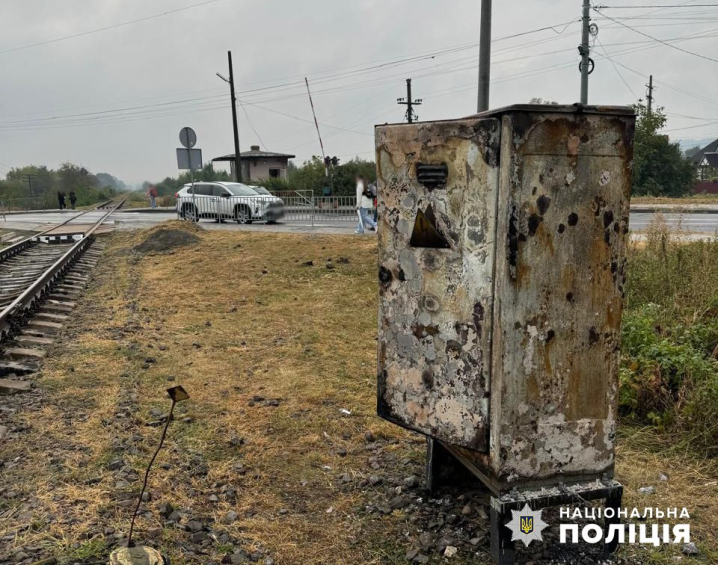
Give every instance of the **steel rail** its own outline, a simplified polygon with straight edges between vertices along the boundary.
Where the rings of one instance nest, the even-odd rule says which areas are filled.
[[[73,221],[90,212],[96,211],[101,209],[113,201],[111,200],[100,203],[91,209],[83,211],[59,224],[55,224],[43,231],[32,235],[27,238],[8,247],[0,250],[0,263],[6,259],[11,257],[24,250],[38,237],[46,234]],[[128,196],[125,196],[118,204],[115,208],[115,210],[124,203]]]
[[[47,269],[20,295],[10,304],[0,312],[0,341],[10,334],[12,327],[11,319],[29,309],[43,294],[47,287],[51,284],[70,267],[74,264],[74,259],[79,258],[93,241],[93,234],[102,224],[106,218],[116,211],[119,206],[124,203],[125,198],[105,214],[87,231],[82,239],[76,243],[52,265]]]

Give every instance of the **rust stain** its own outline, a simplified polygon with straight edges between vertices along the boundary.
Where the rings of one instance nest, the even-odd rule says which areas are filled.
[[[633,118],[627,115],[555,112],[537,113],[507,110],[497,117],[377,128],[380,209],[385,211],[380,242],[381,285],[380,368],[380,410],[393,421],[452,444],[483,452],[477,457],[502,483],[511,484],[557,476],[586,475],[612,469],[619,357],[618,353],[624,281],[624,239],[627,231],[632,149]],[[431,205],[437,229],[451,246],[443,250],[411,246],[411,228],[419,211]],[[447,186],[429,191],[415,180],[415,164],[447,163]]]

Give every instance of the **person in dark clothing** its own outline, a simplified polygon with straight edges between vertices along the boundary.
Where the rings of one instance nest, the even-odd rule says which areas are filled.
[[[75,191],[71,191],[69,195],[70,205],[71,203],[71,207],[74,211],[76,204],[77,198],[75,193],[73,192]]]
[[[63,192],[58,192],[57,197],[58,195],[58,199],[59,209],[62,210],[66,208],[65,199],[65,193]]]

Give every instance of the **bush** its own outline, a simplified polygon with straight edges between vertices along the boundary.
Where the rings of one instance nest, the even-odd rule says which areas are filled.
[[[718,280],[718,241],[684,243],[673,238],[659,218],[652,228],[645,248],[634,248],[629,253],[626,309],[623,320],[623,354],[620,377],[619,409],[621,416],[631,421],[652,425],[675,435],[680,446],[687,444],[712,456],[718,455],[718,318],[718,292],[713,281]]]

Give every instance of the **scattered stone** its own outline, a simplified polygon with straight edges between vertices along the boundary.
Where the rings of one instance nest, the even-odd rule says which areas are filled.
[[[127,481],[123,480],[120,480],[115,483],[115,487],[117,490],[121,490],[126,488],[130,485],[129,484]]]
[[[223,517],[222,522],[225,524],[230,524],[237,520],[238,519],[238,515],[236,511],[231,510]]]
[[[349,258],[341,257],[337,260],[337,263],[342,264],[349,264],[350,262]]]
[[[208,538],[208,534],[206,532],[200,531],[196,532],[191,535],[191,541],[194,543],[199,543],[203,541]]]
[[[0,426],[0,439],[2,439],[6,436],[8,432],[8,428],[5,426]]]
[[[479,533],[477,536],[469,540],[469,542],[472,546],[476,546],[483,543],[486,539],[486,537],[487,537],[485,533]]]
[[[174,508],[173,507],[170,503],[166,502],[163,503],[159,505],[159,513],[163,518],[167,518],[174,512]]]
[[[152,357],[148,357],[145,359],[145,363],[148,364],[152,364],[156,363],[156,359]]]
[[[212,503],[216,503],[219,502],[219,498],[214,494],[213,494],[208,497],[208,501]]]
[[[377,486],[381,484],[383,480],[379,477],[375,475],[371,475],[369,478],[369,483],[373,486]]]
[[[341,457],[345,457],[347,454],[347,450],[343,448],[339,448],[337,451],[337,455]]]
[[[173,511],[167,518],[167,521],[170,522],[179,523],[181,519],[181,515],[177,511]]]
[[[395,510],[402,509],[409,505],[409,501],[406,496],[399,495],[391,500],[389,503],[390,507]]]
[[[652,486],[648,486],[646,487],[642,487],[638,489],[638,493],[646,495],[651,495],[655,493],[655,488]]]
[[[368,430],[368,431],[365,432],[364,436],[366,441],[370,443],[374,442],[375,440],[374,436],[372,432]]]
[[[10,395],[27,392],[31,391],[31,383],[26,381],[19,381],[8,379],[0,379],[0,395]]]
[[[237,565],[242,564],[248,562],[249,558],[248,553],[244,550],[240,550],[230,555],[230,563],[233,565]]]
[[[196,520],[191,520],[186,525],[187,529],[191,532],[198,532],[202,530],[204,525],[200,522]]]
[[[473,513],[473,509],[472,504],[468,503],[462,508],[462,512],[461,512],[463,516],[469,516]]]
[[[350,483],[352,480],[352,478],[350,474],[348,473],[344,473],[340,478],[341,482],[346,483]]]
[[[405,478],[404,481],[404,485],[408,488],[415,488],[418,484],[418,480],[416,476],[412,475],[410,476]]]
[[[310,260],[303,263],[302,264],[303,267],[310,267],[314,266],[314,264],[312,260]]]
[[[143,492],[141,498],[143,502],[150,502],[151,500],[151,494],[148,492]]]
[[[698,548],[697,547],[694,542],[684,543],[681,549],[683,554],[688,555],[697,555],[700,553]]]
[[[241,446],[245,444],[245,440],[241,437],[234,436],[230,439],[229,444],[232,446],[237,447]]]
[[[659,474],[659,480],[665,482],[669,480],[669,476],[665,473],[664,474],[663,472]]]
[[[449,545],[445,548],[444,553],[444,557],[450,558],[455,556],[458,552],[458,549],[454,546]]]
[[[334,270],[335,268],[334,264],[330,262],[327,262],[326,265],[326,269],[330,270]]]
[[[274,559],[270,557],[266,557],[264,560],[264,565],[275,565],[275,563]]]

